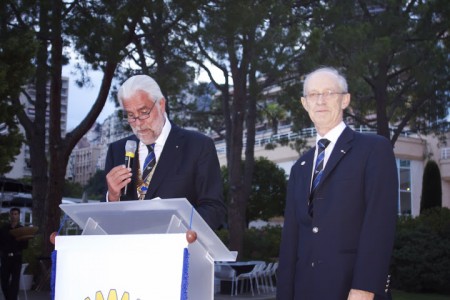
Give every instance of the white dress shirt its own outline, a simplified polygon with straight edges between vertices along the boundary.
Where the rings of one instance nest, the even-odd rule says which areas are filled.
[[[323,169],[325,169],[326,164],[334,148],[339,137],[345,129],[346,127],[345,123],[342,120],[338,125],[331,130],[324,136],[323,137],[318,134],[317,133],[316,142],[316,147],[313,166],[311,172],[312,172],[311,181],[311,185],[312,183],[312,179],[314,174],[315,165],[318,153],[318,141],[323,138],[327,138],[330,142],[326,148],[325,150],[324,157]]]
[[[169,134],[171,129],[171,124],[168,120],[166,114],[165,118],[165,122],[161,133],[155,142],[155,146],[154,148],[156,163],[157,163]],[[140,141],[139,143],[139,147],[138,151],[141,174],[143,171],[143,166],[146,158],[148,154],[148,149],[146,145]]]

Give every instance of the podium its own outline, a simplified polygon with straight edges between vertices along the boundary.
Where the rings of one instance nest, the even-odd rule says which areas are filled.
[[[88,300],[120,300],[175,299],[212,300],[214,296],[214,261],[235,261],[238,253],[229,251],[213,231],[185,198],[161,199],[104,203],[61,204],[60,208],[83,229],[82,236],[57,236],[55,243],[57,254],[55,290],[55,300],[83,299]],[[197,241],[188,245],[185,233],[190,228],[197,232]]]

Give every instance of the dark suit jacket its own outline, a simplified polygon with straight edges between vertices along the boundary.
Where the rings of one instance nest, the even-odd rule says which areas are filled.
[[[223,224],[226,210],[223,200],[223,191],[220,167],[214,143],[211,139],[199,133],[182,129],[173,124],[158,161],[151,181],[145,199],[151,199],[156,197],[165,198],[187,198],[211,228],[215,229]],[[138,140],[136,136],[132,135],[109,145],[105,165],[106,175],[113,167],[124,164],[125,152],[125,145],[127,140]],[[136,153],[132,168],[133,176],[127,190],[127,195],[120,200],[137,200],[136,181],[138,170],[138,149]]]
[[[324,169],[324,173],[314,196],[314,217],[308,215],[308,203],[315,148],[311,149],[296,162],[292,168],[288,186],[284,225],[283,229],[277,283],[277,299],[282,300],[298,299],[313,300],[346,300],[351,288],[374,292],[377,299],[387,299],[388,295],[385,291],[395,232],[398,192],[398,183],[396,165],[392,147],[389,141],[381,136],[359,134],[346,127],[339,138]]]

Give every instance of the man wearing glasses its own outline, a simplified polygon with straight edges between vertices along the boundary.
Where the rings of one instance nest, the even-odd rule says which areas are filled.
[[[351,104],[346,79],[333,68],[320,68],[306,76],[304,83],[304,95],[301,99],[301,103],[309,115],[317,131],[316,146],[304,154],[292,167],[288,187],[280,254],[277,282],[277,299],[282,300],[358,300],[389,299],[389,266],[394,240],[397,209],[398,183],[395,159],[391,143],[386,138],[373,134],[360,134],[347,127],[343,121],[343,111]]]
[[[108,190],[106,197],[109,202],[125,200],[145,200],[157,197],[163,198],[187,198],[211,228],[216,229],[223,223],[226,211],[223,201],[222,182],[220,168],[214,143],[211,139],[200,133],[183,129],[170,122],[165,111],[166,101],[158,85],[153,78],[146,75],[137,75],[130,78],[123,83],[118,92],[118,98],[124,112],[124,117],[131,127],[134,134],[109,145],[105,165],[106,178]],[[126,146],[128,141],[136,141],[133,164],[128,169],[124,164]]]

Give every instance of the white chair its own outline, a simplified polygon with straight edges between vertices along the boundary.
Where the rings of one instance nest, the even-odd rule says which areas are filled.
[[[23,263],[21,269],[20,278],[20,282],[19,286],[20,288],[20,284],[25,296],[25,300],[28,300],[27,294],[27,290],[24,283],[24,273],[29,264],[27,263]]]
[[[259,282],[261,272],[265,267],[265,262],[261,262],[263,263],[258,263],[254,265],[253,269],[249,272],[240,274],[236,277],[235,291],[235,295],[237,295],[238,291],[239,280],[240,281],[242,281],[241,288],[241,294],[243,291],[244,282],[248,280],[250,287],[252,295],[253,297],[254,295],[253,281],[255,281],[258,294],[260,293],[260,289]]]
[[[232,297],[235,292],[236,275],[236,271],[230,266],[226,264],[216,264],[215,266],[215,270],[214,274],[215,278],[219,279],[220,281],[224,280],[231,281],[231,295]]]
[[[275,287],[277,282],[277,271],[279,263],[278,262],[274,262],[276,263],[273,263],[272,267],[268,275],[269,280],[271,284],[271,287],[272,291],[275,291]],[[275,278],[275,285],[273,282],[273,278]]]
[[[261,282],[264,283],[263,288],[265,292],[268,292],[270,286],[270,290],[273,290],[273,284],[272,280],[270,276],[271,270],[273,266],[273,263],[271,262],[267,264],[267,266],[261,272]]]

